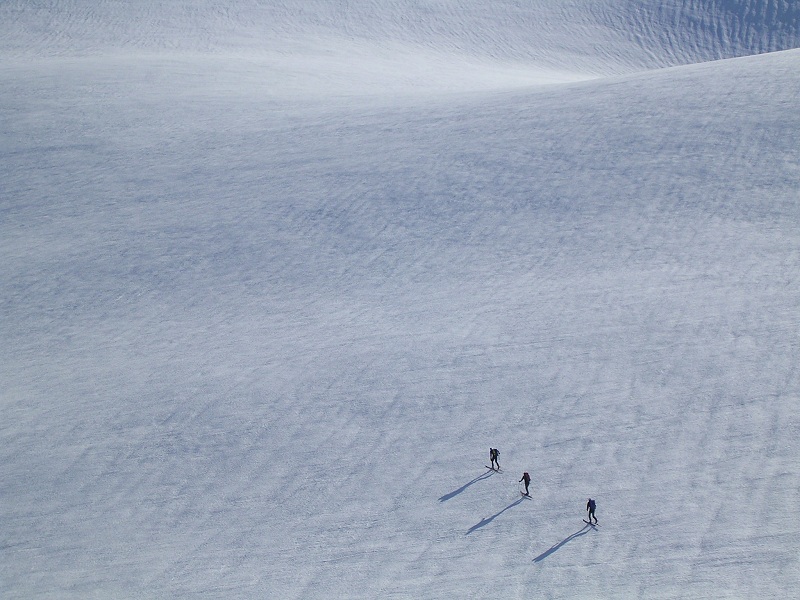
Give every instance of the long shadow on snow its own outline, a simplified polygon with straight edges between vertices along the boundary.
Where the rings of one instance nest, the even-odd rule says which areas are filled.
[[[489,477],[493,474],[493,471],[488,471],[475,478],[461,487],[449,493],[444,495],[439,498],[439,502],[444,502],[450,499],[459,494],[475,483]]]
[[[590,526],[586,524],[582,529],[570,535],[566,538],[535,558],[532,562],[539,562],[543,560],[553,553],[560,549],[563,546],[570,541],[576,538],[586,534],[589,532]]]
[[[509,505],[494,515],[490,517],[482,519],[480,522],[473,526],[467,531],[465,535],[469,535],[476,530],[488,524],[503,513],[508,510],[518,505],[525,500],[524,498],[520,498]]]

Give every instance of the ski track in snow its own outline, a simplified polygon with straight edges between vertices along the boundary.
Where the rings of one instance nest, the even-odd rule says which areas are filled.
[[[201,2],[60,1],[0,5],[0,321],[0,594],[5,598],[169,597],[268,598],[785,597],[800,585],[797,545],[800,322],[800,145],[799,6],[789,1],[569,2],[404,2],[238,2],[228,8]],[[588,494],[598,499],[598,530],[581,523]],[[503,473],[485,472],[489,446],[499,447]],[[519,497],[521,471],[532,473],[531,501]]]

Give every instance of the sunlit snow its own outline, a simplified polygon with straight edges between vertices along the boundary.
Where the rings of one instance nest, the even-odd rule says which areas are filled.
[[[800,4],[787,0],[590,0],[554,1],[400,0],[188,1],[10,0],[0,4],[0,592],[4,598],[788,598],[800,585],[800,80]],[[583,523],[587,498],[597,499],[598,529]],[[501,474],[487,470],[489,447],[500,448]],[[530,500],[519,495],[523,470],[532,475]]]

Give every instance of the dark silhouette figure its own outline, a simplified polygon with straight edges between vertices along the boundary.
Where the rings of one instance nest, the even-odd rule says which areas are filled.
[[[519,482],[524,482],[525,488],[525,495],[529,497],[529,486],[531,479],[531,478],[528,472],[524,472],[521,479],[520,478]]]
[[[591,523],[593,518],[596,525],[597,523],[597,519],[595,515],[596,505],[595,500],[589,498],[587,504],[586,509],[588,512],[588,522]]]
[[[490,448],[490,452],[489,454],[490,458],[490,462],[491,468],[500,471],[499,458],[499,450],[494,448]]]

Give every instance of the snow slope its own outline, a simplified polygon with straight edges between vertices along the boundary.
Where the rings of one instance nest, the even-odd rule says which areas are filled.
[[[3,2],[0,11],[0,386],[0,595],[6,598],[452,598],[708,598],[789,597],[800,583],[798,474],[800,314],[800,52],[797,3],[776,1],[634,2],[411,2],[239,2],[227,9],[205,2],[75,2]],[[581,520],[588,495],[597,498],[600,529],[588,529]],[[489,446],[499,447],[504,473],[486,472]],[[533,476],[531,501],[520,498],[517,481],[524,469]]]
[[[638,0],[496,1],[491,5],[473,0],[269,0],[240,0],[229,4],[192,0],[167,0],[126,3],[109,0],[9,0],[0,6],[4,55],[8,58],[68,57],[129,59],[157,56],[173,60],[187,56],[224,57],[222,70],[238,74],[243,70],[242,61],[256,63],[244,72],[282,91],[285,87],[292,97],[313,93],[399,93],[431,87],[442,91],[564,81],[789,49],[800,46],[800,5],[790,0],[670,0],[643,2]]]

